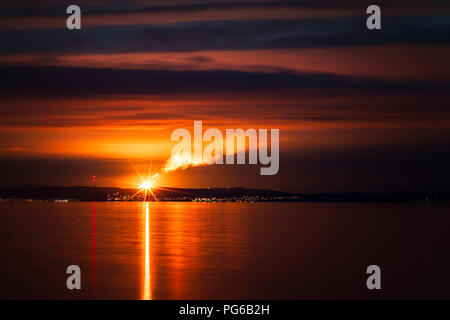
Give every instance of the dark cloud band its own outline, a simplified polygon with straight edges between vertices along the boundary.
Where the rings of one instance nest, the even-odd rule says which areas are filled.
[[[300,19],[286,20],[239,20],[196,22],[188,22],[164,26],[148,25],[87,27],[75,32],[64,29],[4,31],[0,33],[0,54],[51,53],[55,54],[76,53],[112,53],[135,52],[182,52],[208,50],[227,50],[334,47],[378,45],[391,44],[450,44],[450,19],[446,16],[425,16],[417,17],[409,16],[407,17],[392,17],[383,19],[383,29],[370,33],[365,26],[365,20],[360,18]]]
[[[299,94],[302,89],[314,89],[329,90],[333,89],[350,90],[393,92],[424,91],[433,92],[448,91],[450,87],[448,83],[413,83],[385,82],[368,78],[358,78],[322,73],[296,74],[286,72],[274,73],[246,72],[217,70],[205,71],[138,70],[77,68],[49,67],[5,67],[0,69],[2,76],[0,82],[0,95],[5,96],[23,95],[36,96],[65,96],[127,94],[170,94],[239,93],[253,93],[286,90],[290,90],[295,94]]]

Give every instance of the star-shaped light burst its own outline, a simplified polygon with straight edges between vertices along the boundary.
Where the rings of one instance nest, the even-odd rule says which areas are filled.
[[[153,197],[155,201],[159,201],[158,200],[152,190],[153,189],[155,188],[155,184],[159,177],[158,173],[151,175],[152,164],[150,167],[149,172],[146,180],[142,176],[132,163],[130,160],[130,163],[142,181],[138,188],[139,189],[137,193],[144,192],[145,192],[144,197],[144,201],[147,201],[147,193],[150,193]]]
[[[151,190],[152,186],[152,184],[150,182],[146,181],[145,181],[140,185],[139,186],[140,189]]]
[[[156,201],[158,201],[155,195],[152,190],[154,188],[154,184],[159,176],[157,173],[150,177],[150,173],[149,172],[149,176],[146,181],[140,175],[142,182],[139,186],[140,192],[145,192],[144,201],[147,201],[147,193],[150,193]]]

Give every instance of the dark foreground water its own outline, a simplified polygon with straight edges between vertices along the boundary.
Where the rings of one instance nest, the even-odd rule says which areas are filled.
[[[0,298],[79,299],[103,298],[138,299],[242,299],[389,298],[450,298],[450,204],[378,204],[294,203],[101,203],[16,203],[0,202],[1,260],[0,273]],[[366,287],[366,267],[372,264],[381,266],[381,291],[369,291]],[[82,289],[69,291],[66,286],[66,268],[70,265],[80,265],[82,276]]]

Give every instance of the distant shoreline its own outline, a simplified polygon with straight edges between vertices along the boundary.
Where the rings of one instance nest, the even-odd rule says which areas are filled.
[[[410,192],[383,194],[377,193],[316,193],[312,194],[292,193],[263,189],[236,187],[234,188],[201,188],[197,189],[179,188],[170,188],[152,189],[158,200],[164,202],[380,202],[420,202],[424,203],[433,202],[450,202],[450,192],[438,192],[434,193],[428,192]],[[154,201],[153,197],[148,194],[146,200],[144,193],[135,188],[91,187],[75,186],[71,187],[51,186],[25,186],[0,188],[0,201],[20,201],[24,202],[39,201],[62,202],[76,202],[97,201],[102,202],[145,201]]]

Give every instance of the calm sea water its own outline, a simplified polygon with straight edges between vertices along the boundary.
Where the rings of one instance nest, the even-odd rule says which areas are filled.
[[[90,203],[21,203],[1,202],[0,207],[1,254],[0,298],[78,299],[230,299],[401,298],[450,298],[450,263],[449,204],[395,204],[277,203]],[[66,267],[73,264],[82,267],[82,289],[69,291],[66,287]],[[372,264],[380,265],[382,290],[370,291],[366,289],[366,267]]]

